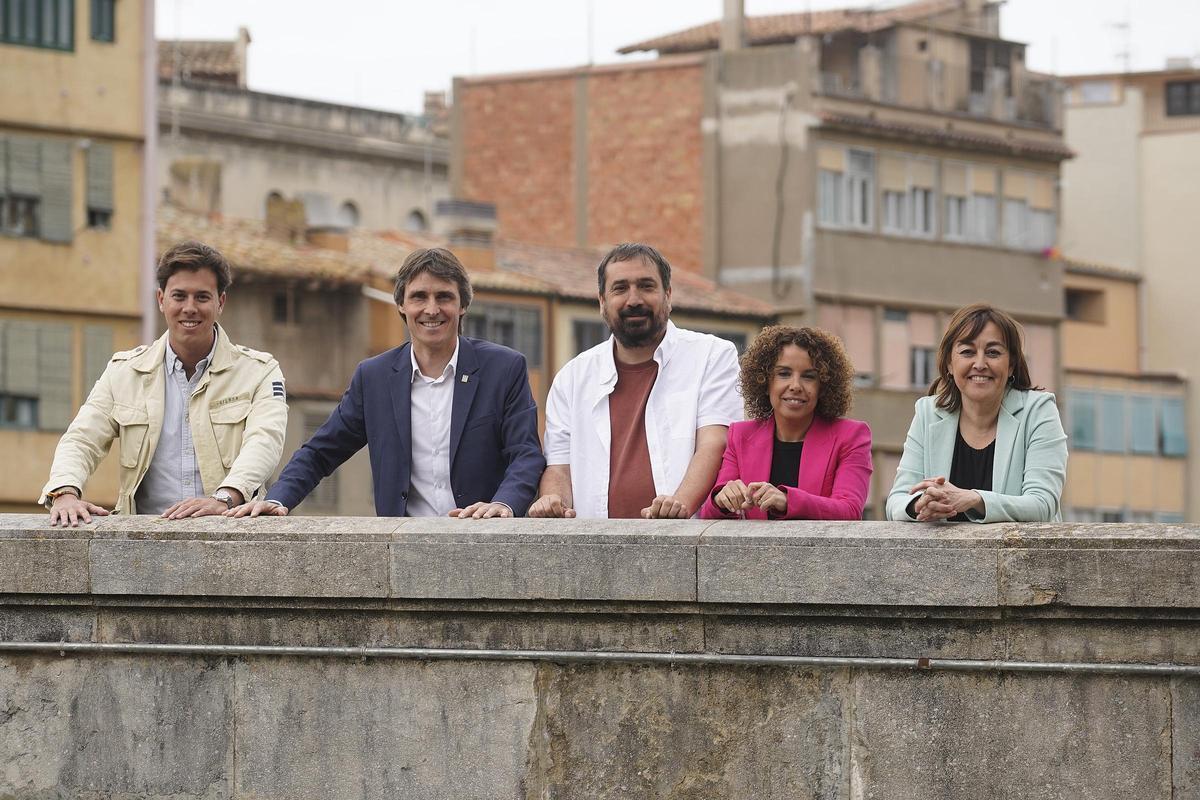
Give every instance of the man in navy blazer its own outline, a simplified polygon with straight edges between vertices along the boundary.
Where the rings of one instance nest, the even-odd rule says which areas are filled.
[[[530,389],[524,355],[509,348],[459,335],[473,294],[466,271],[455,255],[443,248],[413,251],[398,272],[394,297],[409,331],[410,343],[360,362],[340,403],[320,429],[296,451],[265,499],[230,509],[229,516],[287,515],[327,476],[365,445],[369,448],[377,515],[382,516],[450,516],[464,518],[523,516],[534,497],[545,462],[538,437],[537,408]]]

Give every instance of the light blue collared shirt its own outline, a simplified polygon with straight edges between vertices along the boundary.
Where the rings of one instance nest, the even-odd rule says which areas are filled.
[[[199,361],[191,379],[187,378],[183,364],[168,343],[164,357],[165,397],[162,431],[147,471],[135,493],[135,507],[138,514],[160,514],[174,504],[182,500],[207,494],[203,486],[194,447],[189,417],[190,398],[198,386],[215,352],[216,336],[214,331],[214,341],[208,355]]]

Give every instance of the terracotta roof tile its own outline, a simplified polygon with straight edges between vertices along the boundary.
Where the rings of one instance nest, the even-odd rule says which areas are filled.
[[[791,42],[804,35],[832,33],[849,30],[867,32],[883,29],[902,22],[911,21],[959,8],[960,0],[919,0],[897,7],[877,10],[870,8],[845,8],[811,12],[746,17],[745,22],[745,35],[747,43],[752,46]],[[642,51],[657,51],[661,54],[690,52],[714,49],[718,46],[720,34],[720,20],[675,32],[620,48],[618,52],[624,54]]]
[[[496,244],[496,264],[499,269],[531,276],[552,286],[560,296],[592,302],[597,298],[596,269],[606,251],[602,249],[549,247],[501,240]],[[729,316],[765,319],[773,317],[775,313],[773,306],[757,299],[720,286],[703,276],[675,269],[672,273],[672,305],[677,309]]]

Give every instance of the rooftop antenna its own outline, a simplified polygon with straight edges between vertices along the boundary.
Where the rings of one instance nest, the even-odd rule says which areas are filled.
[[[1121,63],[1123,72],[1127,73],[1131,71],[1132,49],[1132,28],[1128,4],[1125,10],[1125,20],[1109,23],[1108,27],[1116,31],[1119,38],[1121,47],[1113,54]]]

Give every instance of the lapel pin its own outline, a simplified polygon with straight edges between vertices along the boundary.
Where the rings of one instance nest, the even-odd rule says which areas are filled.
[[[461,379],[462,384],[463,383],[468,383],[469,378],[469,374],[464,374]]]

